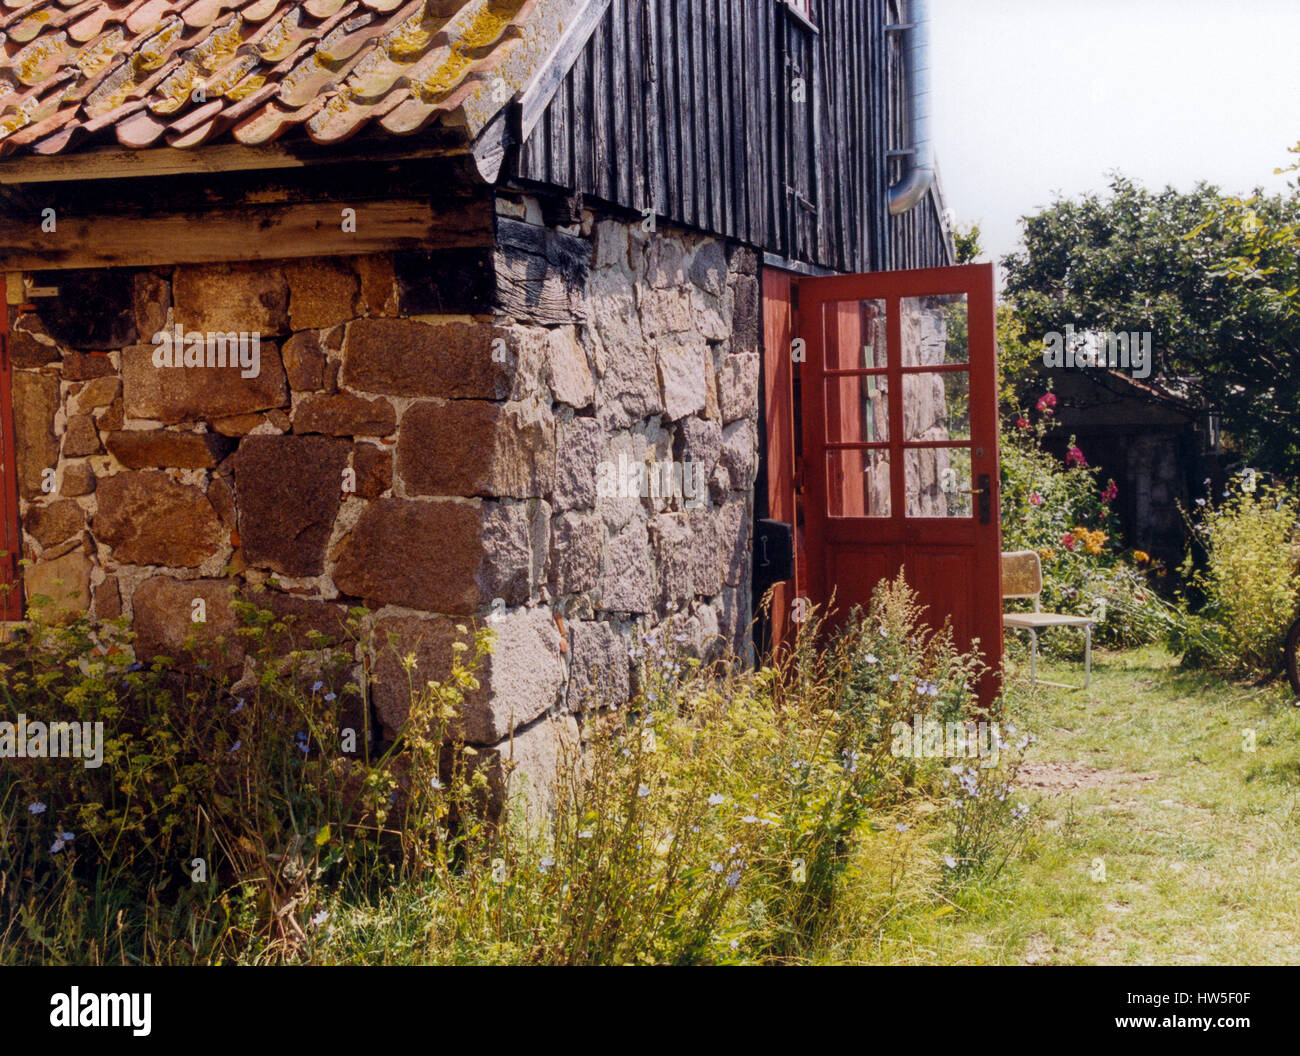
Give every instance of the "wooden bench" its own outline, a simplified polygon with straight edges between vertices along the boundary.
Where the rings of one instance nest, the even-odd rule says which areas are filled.
[[[1004,627],[1029,631],[1031,639],[1031,683],[1037,682],[1036,667],[1038,631],[1057,627],[1081,627],[1085,634],[1085,680],[1083,688],[1087,688],[1090,682],[1091,633],[1097,619],[1091,617],[1041,612],[1040,607],[1042,576],[1040,558],[1034,550],[1001,553],[1002,599],[1033,598],[1035,609],[1031,612],[1010,612],[1002,614]],[[1044,680],[1043,684],[1067,688],[1078,688]]]

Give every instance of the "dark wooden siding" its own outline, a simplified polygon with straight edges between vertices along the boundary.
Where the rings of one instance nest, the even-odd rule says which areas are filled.
[[[814,33],[779,0],[613,0],[605,16],[519,153],[516,176],[640,211],[647,209],[681,224],[741,240],[776,255],[841,271],[868,271],[952,263],[936,192],[905,216],[888,217],[885,191],[903,165],[887,153],[905,144],[905,109],[897,33],[885,33],[885,24],[900,21],[897,0],[813,0]],[[793,101],[796,78],[803,78],[805,100]]]

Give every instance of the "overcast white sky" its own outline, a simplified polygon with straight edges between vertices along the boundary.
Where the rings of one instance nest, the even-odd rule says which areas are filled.
[[[1055,191],[1070,195],[1105,187],[1107,170],[1117,169],[1151,187],[1174,186],[1184,191],[1203,178],[1230,192],[1245,192],[1258,185],[1281,192],[1287,180],[1272,171],[1291,162],[1285,148],[1300,142],[1300,0],[931,0],[935,137],[944,194],[958,224],[980,223],[986,259],[998,260],[1018,244],[1018,218],[1050,203]]]

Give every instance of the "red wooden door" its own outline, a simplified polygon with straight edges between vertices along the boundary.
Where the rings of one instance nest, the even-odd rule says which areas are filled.
[[[805,590],[813,603],[824,604],[833,596],[841,619],[856,604],[866,605],[877,582],[903,571],[935,626],[949,618],[960,648],[978,645],[987,664],[996,671],[1002,655],[997,403],[993,265],[970,266],[799,279],[797,330],[806,342],[807,361],[801,372],[806,566]],[[997,680],[993,675],[979,688],[986,703],[996,691]]]
[[[21,538],[19,530],[17,474],[11,364],[8,342],[8,304],[0,304],[0,621],[16,621],[22,619],[22,602],[19,583],[18,562],[21,557]]]

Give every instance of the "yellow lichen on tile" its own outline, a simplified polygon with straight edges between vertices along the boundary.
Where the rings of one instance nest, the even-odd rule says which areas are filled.
[[[205,72],[212,73],[227,61],[236,51],[242,42],[243,20],[236,16],[231,21],[216,29],[203,41],[193,49],[194,60]]]
[[[161,96],[161,100],[149,103],[149,110],[159,114],[172,114],[184,106],[201,80],[200,71],[186,62],[165,79],[155,90]]]
[[[183,35],[184,23],[178,18],[172,18],[137,47],[131,59],[137,72],[145,72],[157,69],[166,61],[170,54],[170,47]]]
[[[84,78],[92,79],[102,73],[123,48],[124,36],[120,28],[114,30],[81,49],[75,61]]]
[[[446,57],[428,76],[412,81],[410,86],[412,93],[423,102],[428,103],[435,102],[447,94],[459,84],[465,70],[469,65],[471,60],[457,48],[448,49]]]
[[[245,77],[225,92],[225,98],[233,102],[240,102],[260,89],[266,82],[266,76],[260,73],[254,73]]]
[[[16,57],[18,61],[14,71],[20,82],[28,86],[34,86],[49,76],[59,65],[58,61],[66,46],[66,34],[62,32],[34,41],[21,50]]]

